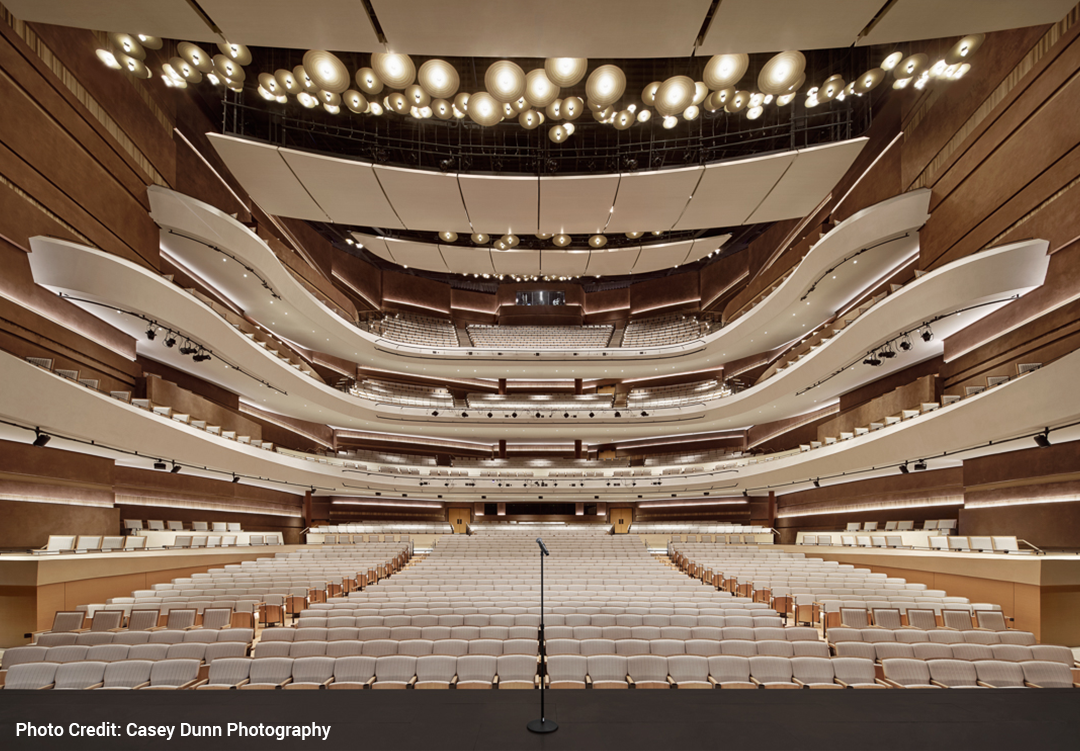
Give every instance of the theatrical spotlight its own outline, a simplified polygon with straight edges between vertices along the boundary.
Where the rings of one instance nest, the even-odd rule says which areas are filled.
[[[191,355],[195,354],[198,350],[193,346],[190,340],[185,340],[184,344],[182,344],[178,351],[183,355]]]
[[[156,337],[157,333],[155,327],[152,325],[148,327],[146,332],[146,336],[148,340],[153,341]]]
[[[927,465],[925,460],[920,460],[913,465],[913,469],[917,471],[923,471],[927,469]]]
[[[163,471],[167,469],[167,464],[162,461],[156,461],[153,466],[154,469]]]
[[[462,412],[461,414],[462,418],[468,418],[468,413],[466,412]]]
[[[818,478],[812,481],[814,487],[816,488],[820,488],[820,479]]]
[[[239,483],[240,479],[240,477],[234,473],[233,472],[232,483],[235,484]]]
[[[432,416],[435,417],[436,417],[440,414],[439,413],[437,410],[433,410],[432,412]]]
[[[899,348],[904,351],[909,351],[913,348],[913,344],[909,336],[906,333],[899,343]]]
[[[37,447],[42,447],[48,444],[52,437],[49,434],[41,432],[40,429],[35,429],[36,436],[32,444]],[[1049,445],[1048,441],[1046,445]]]
[[[891,344],[887,344],[883,349],[878,352],[878,357],[887,359],[891,359],[896,357],[896,352],[892,349]]]
[[[648,417],[648,412],[646,411],[642,411],[641,413],[641,417]]]
[[[181,466],[177,464],[174,462],[170,471],[172,473],[179,473],[181,470]]]
[[[883,363],[876,353],[872,352],[863,360],[863,364],[874,367],[880,366]]]
[[[906,461],[901,465],[900,464],[899,469],[900,473],[904,474],[908,474],[909,472],[908,464]]]
[[[164,341],[165,347],[171,348],[175,346],[177,342],[175,335],[170,332]]]
[[[927,324],[921,334],[921,337],[924,342],[930,342],[934,337],[931,327]]]
[[[1039,447],[1044,448],[1051,446],[1051,443],[1049,439],[1049,428],[1046,428],[1043,433],[1034,436],[1034,440]],[[35,445],[40,445],[36,442],[35,440]]]

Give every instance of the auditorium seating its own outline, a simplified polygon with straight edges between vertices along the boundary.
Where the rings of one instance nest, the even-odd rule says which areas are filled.
[[[700,382],[632,389],[628,395],[628,407],[634,410],[641,409],[683,406],[707,402],[728,396],[732,393],[730,388],[723,383],[714,379]]]
[[[415,345],[437,347],[442,348],[459,346],[454,326],[450,321],[407,313],[400,313],[382,318],[377,327],[383,336],[389,339]]]
[[[454,405],[453,397],[447,389],[439,387],[433,387],[371,379],[365,379],[353,384],[349,389],[349,394],[378,403],[387,403],[407,406],[430,407],[438,409],[452,409]]]
[[[629,321],[626,327],[621,346],[630,348],[637,347],[654,347],[691,341],[701,336],[701,323],[695,317],[676,314]]]
[[[613,325],[551,326],[529,326],[469,325],[467,329],[468,335],[474,346],[495,349],[551,349],[568,350],[590,348],[603,348],[609,345],[614,329]]]

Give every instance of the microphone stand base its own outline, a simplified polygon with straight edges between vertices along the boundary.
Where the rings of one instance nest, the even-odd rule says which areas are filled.
[[[527,725],[527,729],[532,732],[541,734],[554,732],[558,729],[558,725],[554,720],[538,719],[529,722]]]

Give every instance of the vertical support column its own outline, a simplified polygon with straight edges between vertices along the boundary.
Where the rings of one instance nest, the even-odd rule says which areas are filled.
[[[575,391],[575,395],[581,395],[583,392],[583,380],[580,378],[576,378],[574,382]]]
[[[506,443],[506,439],[500,439],[498,445],[498,457],[501,459],[505,459],[507,455]]]
[[[505,395],[506,391],[507,379],[505,378],[500,378],[498,381],[498,395]]]
[[[574,443],[575,447],[575,459],[582,459],[582,454],[583,444],[581,439],[576,439]]]
[[[310,490],[305,492],[302,511],[305,529],[311,527],[312,523],[312,494]]]

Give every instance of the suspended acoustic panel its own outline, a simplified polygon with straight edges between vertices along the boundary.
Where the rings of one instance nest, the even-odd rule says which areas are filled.
[[[597,176],[540,177],[539,232],[581,234],[603,232],[611,212],[620,179],[618,175],[595,175]]]
[[[309,197],[315,201],[334,222],[364,226],[401,229],[405,227],[385,197],[371,164],[280,148],[280,154]],[[260,196],[264,194],[273,195],[281,186],[272,182],[266,182],[251,184],[241,180],[253,198],[262,203]],[[285,211],[284,216],[296,216]],[[225,159],[231,170],[233,165]]]
[[[607,225],[607,232],[642,231],[646,232],[671,229],[682,214],[695,190],[704,168],[696,166],[689,168],[640,173],[628,173],[621,176],[613,212]],[[651,224],[644,225],[645,220]]]

